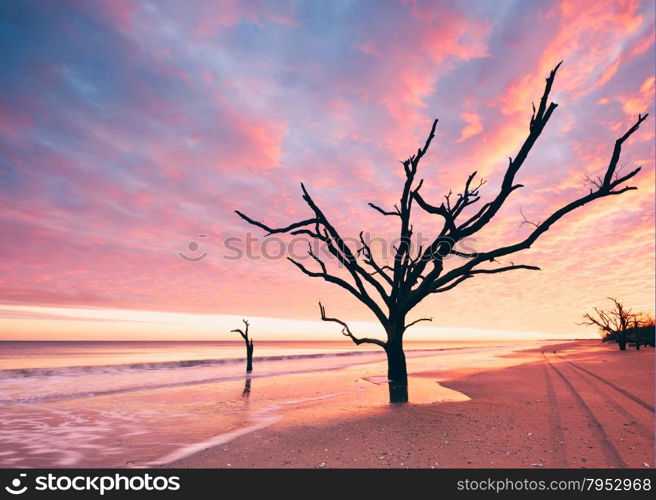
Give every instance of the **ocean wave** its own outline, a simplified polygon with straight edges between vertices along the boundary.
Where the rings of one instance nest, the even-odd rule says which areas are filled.
[[[130,371],[158,370],[218,365],[228,365],[244,363],[246,358],[212,358],[210,359],[199,359],[153,362],[143,362],[123,364],[70,366],[58,367],[48,367],[0,370],[0,379],[38,377],[63,376],[74,376],[78,375],[112,373]],[[287,355],[253,357],[254,362],[270,362],[292,360],[324,358],[355,356],[361,356],[371,354],[379,354],[383,351],[357,351]]]

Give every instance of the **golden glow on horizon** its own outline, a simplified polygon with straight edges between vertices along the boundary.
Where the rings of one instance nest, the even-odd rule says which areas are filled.
[[[0,305],[0,340],[240,340],[231,330],[240,326],[242,317],[234,315],[181,313],[117,309],[94,309],[9,305]],[[253,338],[264,340],[343,340],[339,328],[318,320],[287,319],[264,317],[249,317]],[[533,331],[510,331],[468,328],[443,328],[436,326],[417,326],[406,332],[406,340],[482,340],[486,339],[503,340],[524,339],[571,338],[575,336]],[[358,335],[383,338],[382,328],[374,323],[353,321],[349,323],[353,331]],[[600,337],[592,330],[581,330],[576,338],[596,338]]]

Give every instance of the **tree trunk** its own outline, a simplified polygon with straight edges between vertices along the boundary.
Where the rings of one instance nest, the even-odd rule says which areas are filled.
[[[386,350],[388,361],[388,378],[390,401],[392,403],[408,403],[408,388],[406,362],[402,342],[402,329],[395,331],[391,331],[387,342]]]
[[[252,338],[250,341],[246,341],[247,359],[247,365],[246,372],[248,373],[252,372],[253,367],[252,366],[253,344]]]
[[[626,351],[626,334],[624,331],[620,331],[619,333],[618,331],[618,338],[619,350],[624,351]]]

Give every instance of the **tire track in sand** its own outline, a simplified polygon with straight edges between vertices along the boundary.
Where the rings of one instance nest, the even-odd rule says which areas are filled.
[[[597,418],[588,404],[570,380],[549,358],[547,354],[547,349],[543,349],[542,355],[545,361],[558,377],[572,399],[583,412],[588,423],[587,427],[591,432],[593,439],[600,444],[602,454],[607,466],[616,467],[626,467],[626,464],[616,448],[613,444],[604,427]],[[581,457],[573,457],[570,459],[568,455],[568,466],[578,458],[580,460],[586,460]],[[576,442],[581,440],[581,436],[576,436],[572,435],[572,442]],[[566,430],[572,430],[567,427]]]
[[[635,400],[642,401],[638,397],[623,390],[609,389],[609,385],[595,377],[589,375],[587,370],[578,370],[564,357],[555,350],[552,352],[558,357],[560,370],[566,375],[594,412],[609,437],[628,467],[642,467],[644,463],[653,463],[654,439],[654,413]]]
[[[632,401],[638,404],[652,413],[656,412],[656,408],[640,398],[602,377],[574,363],[563,358],[554,349],[553,353],[566,363],[587,374],[601,382],[612,388]]]
[[[554,455],[557,463],[552,464],[557,467],[566,467],[568,463],[567,454],[567,449],[563,429],[563,425],[560,416],[560,407],[556,395],[553,382],[547,364],[543,364],[545,380],[546,394],[550,409],[549,413],[550,433],[550,438],[554,451]]]

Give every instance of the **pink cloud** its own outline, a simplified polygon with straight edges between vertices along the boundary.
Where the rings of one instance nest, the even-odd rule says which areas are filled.
[[[422,135],[426,124],[426,99],[435,92],[437,81],[457,63],[488,56],[487,41],[492,28],[487,21],[474,17],[470,17],[456,10],[428,3],[420,6],[415,3],[406,4],[411,16],[397,20],[395,32],[401,36],[390,37],[374,31],[363,37],[364,52],[379,61],[372,71],[363,75],[365,80],[358,82],[370,98],[383,105],[392,119],[386,125],[389,144],[399,155],[414,149],[419,125]]]
[[[652,29],[652,30],[642,37],[636,40],[630,48],[628,52],[628,57],[633,58],[639,56],[653,46],[656,38],[656,31]]]
[[[481,133],[484,129],[481,121],[481,117],[475,113],[467,112],[462,113],[462,117],[466,124],[461,131],[460,136],[456,142],[461,142],[466,140]]]
[[[243,21],[259,25],[267,23],[292,27],[298,24],[291,4],[280,3],[275,7],[268,3],[256,0],[249,2],[244,2],[237,0],[215,0],[199,3],[196,12],[196,21],[191,34],[202,38],[213,36],[221,29],[231,27]]]
[[[644,18],[639,8],[641,4],[640,0],[632,0],[615,4],[611,6],[580,0],[561,0],[555,4],[553,8],[545,13],[544,22],[557,22],[557,32],[544,47],[538,60],[536,71],[520,77],[511,83],[507,90],[497,101],[499,107],[507,113],[523,111],[531,102],[536,74],[545,75],[561,60],[566,60],[559,77],[558,93],[567,92],[582,95],[608,82],[617,71],[622,62],[619,57],[609,57],[609,54],[621,52],[624,48],[626,38],[632,36],[643,23]]]
[[[640,87],[639,91],[626,95],[618,97],[618,99],[622,104],[623,110],[630,116],[635,116],[639,114],[644,114],[650,107],[653,102],[655,77],[651,76],[644,80]]]

